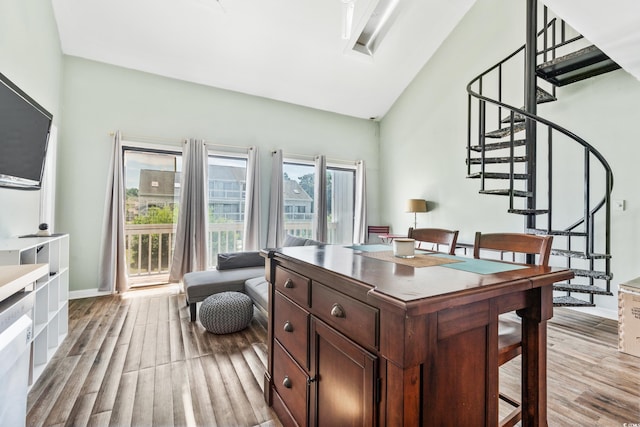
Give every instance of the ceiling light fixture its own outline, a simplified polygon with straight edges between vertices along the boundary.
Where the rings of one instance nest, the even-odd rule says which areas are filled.
[[[380,0],[371,15],[354,46],[353,49],[361,53],[372,56],[379,44],[390,28],[393,22],[398,15],[400,0]]]
[[[355,0],[342,0],[342,39],[347,40],[351,38],[352,27],[353,23],[353,18],[355,6]]]

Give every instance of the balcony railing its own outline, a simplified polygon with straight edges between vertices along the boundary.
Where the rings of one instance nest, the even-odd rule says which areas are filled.
[[[175,236],[175,224],[132,224],[125,226],[125,238],[128,275],[130,282],[138,285],[167,282],[172,259]],[[207,239],[209,251],[208,268],[216,267],[218,253],[234,252],[243,251],[243,223],[238,222],[210,224]],[[286,233],[305,238],[312,238],[312,228],[310,220],[301,222],[286,222],[285,227]],[[329,224],[329,235],[333,236],[335,232],[335,224]]]

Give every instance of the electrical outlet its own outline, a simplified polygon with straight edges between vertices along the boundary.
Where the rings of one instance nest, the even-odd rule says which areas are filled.
[[[613,203],[613,209],[617,211],[624,211],[625,209],[625,200],[614,200]]]

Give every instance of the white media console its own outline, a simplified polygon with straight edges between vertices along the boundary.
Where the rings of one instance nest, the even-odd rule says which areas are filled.
[[[48,268],[42,271],[42,275],[24,289],[35,294],[33,314],[33,329],[29,370],[30,374],[29,385],[33,384],[38,378],[66,336],[68,331],[69,262],[69,238],[67,234],[48,237],[36,237],[0,239],[0,265],[48,264]]]

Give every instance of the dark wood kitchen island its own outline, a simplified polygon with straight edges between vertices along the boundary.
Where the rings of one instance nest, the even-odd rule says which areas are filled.
[[[570,270],[538,266],[526,266],[438,254],[420,255],[408,260],[396,259],[389,253],[358,246],[325,245],[284,248],[262,252],[267,259],[266,276],[270,283],[268,346],[268,368],[265,374],[265,398],[285,425],[336,426],[498,426],[498,315],[516,310],[522,319],[522,426],[546,426],[546,321],[553,315],[552,284],[573,277]]]

